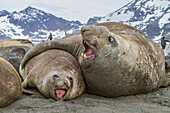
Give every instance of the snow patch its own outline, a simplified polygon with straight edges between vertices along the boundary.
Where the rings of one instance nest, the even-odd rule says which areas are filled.
[[[0,29],[2,32],[1,34],[0,32],[1,35],[5,35],[12,38],[13,39],[25,39],[30,38],[28,36],[24,36],[22,33],[23,31],[24,30],[19,27],[21,26],[16,26],[8,22],[10,21],[7,19],[7,16],[3,16],[5,17],[1,17],[0,20],[1,26],[0,24]]]
[[[170,14],[168,13],[166,14],[160,19],[159,23],[159,27],[162,28],[164,24],[169,23],[170,23]]]

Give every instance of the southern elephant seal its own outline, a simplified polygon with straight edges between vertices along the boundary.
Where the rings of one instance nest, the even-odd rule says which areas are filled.
[[[147,37],[140,31],[130,26],[121,23],[113,22],[106,22],[108,23],[103,23],[92,25],[82,27],[81,34],[75,35],[68,38],[61,39],[48,42],[41,43],[37,45],[28,52],[24,58],[21,64],[21,69],[23,69],[27,61],[32,57],[44,51],[56,48],[59,49],[64,50],[72,54],[78,60],[82,70],[85,81],[87,85],[87,89],[89,93],[99,95],[111,97],[144,93],[147,93],[158,88],[163,85],[164,81],[167,81],[165,73],[165,59],[164,54],[162,48]]]
[[[165,87],[169,86],[170,82],[170,53],[166,56],[165,57],[165,65],[166,73],[165,71],[166,75],[166,80],[168,81],[165,81],[163,87]]]
[[[20,73],[24,80],[23,85],[24,88],[29,87],[36,87],[44,96],[48,98],[52,98],[56,100],[68,100],[76,97],[82,94],[85,90],[85,85],[82,74],[79,64],[75,58],[70,54],[67,52],[60,50],[54,50],[56,49],[52,50],[46,51],[34,57],[27,62],[24,68],[24,70],[20,71]]]
[[[4,58],[5,59],[12,64],[18,73],[19,73],[19,66],[26,52],[32,47],[33,47],[33,45],[29,40],[21,39],[10,39],[8,40],[0,40],[0,57]]]
[[[22,93],[22,88],[21,81],[18,74],[15,69],[9,62],[2,58],[0,58],[0,107],[2,107],[6,106],[10,104],[21,97]]]

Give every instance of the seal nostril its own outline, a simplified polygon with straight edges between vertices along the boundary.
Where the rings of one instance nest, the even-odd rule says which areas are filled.
[[[64,81],[64,85],[68,85],[68,82],[66,81]]]
[[[68,77],[70,76],[66,77],[71,81],[72,81],[72,77]]]

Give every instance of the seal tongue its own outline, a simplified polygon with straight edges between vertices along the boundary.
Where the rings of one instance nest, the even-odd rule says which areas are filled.
[[[64,89],[57,89],[56,92],[56,94],[58,98],[62,98],[63,96],[66,92]]]
[[[95,56],[93,51],[89,48],[86,53],[85,52],[86,57],[93,58]]]

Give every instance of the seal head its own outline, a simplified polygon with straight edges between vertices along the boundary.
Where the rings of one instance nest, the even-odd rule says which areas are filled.
[[[81,29],[81,33],[83,37],[83,42],[82,42],[85,48],[85,49],[82,55],[83,56],[83,60],[79,62],[81,62],[81,66],[86,69],[86,68],[90,68],[92,65],[97,66],[97,65],[96,64],[100,63],[100,66],[103,62],[106,63],[106,61],[110,62],[118,57],[118,44],[116,40],[116,37],[112,34],[114,33],[109,32],[108,28],[104,26],[97,26],[99,27],[93,26],[86,26]],[[110,61],[105,59],[108,59],[109,57]],[[95,67],[97,68],[99,67]]]
[[[49,77],[49,75],[47,75],[43,82],[44,87],[43,85],[43,87],[47,90],[45,91],[48,92],[50,96],[51,97],[56,100],[68,100],[70,97],[71,92],[72,94],[73,80],[74,79],[76,78],[72,78],[67,72],[67,74],[65,73],[64,75],[63,70],[59,71],[59,70],[56,72],[57,71],[48,73],[53,76]]]
[[[83,78],[80,67],[76,59],[70,54],[66,52],[61,50],[53,49],[54,50],[49,50],[42,53],[34,57],[28,61],[25,67],[21,72],[21,74],[24,79],[23,86],[24,88],[29,87],[36,87],[44,96],[48,98],[52,98],[56,100],[68,100],[76,97],[82,94],[85,90],[85,84],[83,80]]]

